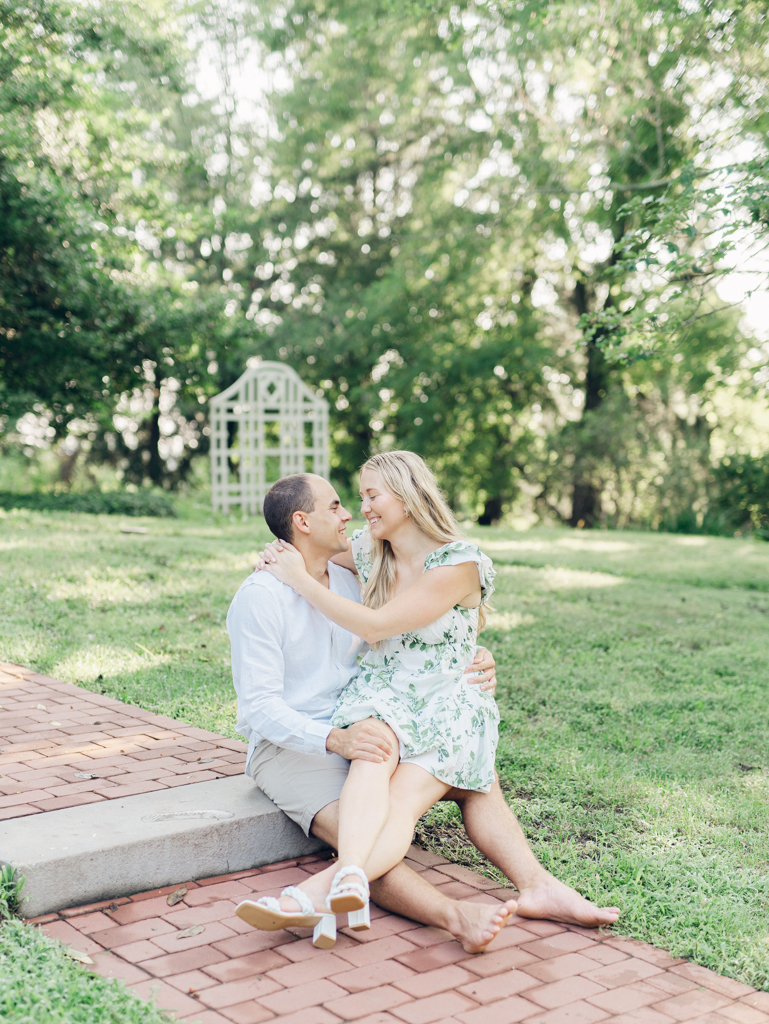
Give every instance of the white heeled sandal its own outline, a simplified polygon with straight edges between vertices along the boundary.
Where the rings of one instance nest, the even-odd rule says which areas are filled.
[[[278,900],[273,897],[262,897],[256,901],[244,900],[236,907],[235,914],[255,929],[271,931],[291,927],[314,927],[313,945],[322,949],[331,949],[336,941],[336,919],[334,913],[325,913],[317,911],[304,891],[294,886],[289,886],[281,891],[281,896],[293,898],[299,905],[300,911],[286,911],[282,909]]]
[[[339,869],[334,877],[328,898],[328,904],[334,914],[348,912],[348,926],[355,931],[370,929],[369,883],[365,872],[357,866],[348,866]],[[354,875],[361,879],[361,883],[351,880],[342,881],[350,875]]]

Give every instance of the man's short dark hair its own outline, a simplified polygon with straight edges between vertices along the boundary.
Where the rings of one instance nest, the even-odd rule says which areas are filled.
[[[272,486],[265,496],[263,507],[263,513],[268,527],[275,537],[289,542],[293,542],[293,514],[297,511],[309,513],[314,510],[316,498],[312,491],[308,476],[304,474],[294,474],[281,479]]]

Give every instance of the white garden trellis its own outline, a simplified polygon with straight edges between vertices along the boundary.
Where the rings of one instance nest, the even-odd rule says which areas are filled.
[[[237,381],[210,401],[212,500],[214,509],[226,513],[239,506],[244,516],[261,513],[264,496],[274,482],[293,473],[312,472],[327,478],[329,471],[328,438],[328,403],[315,395],[292,368],[279,362],[266,361],[250,366]]]

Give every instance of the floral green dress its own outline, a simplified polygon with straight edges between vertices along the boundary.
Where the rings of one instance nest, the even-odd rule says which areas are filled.
[[[386,722],[399,738],[401,762],[415,763],[451,787],[488,792],[493,784],[499,715],[494,695],[469,682],[464,670],[474,659],[479,610],[456,605],[431,625],[385,640],[362,657],[358,672],[340,694],[331,724],[342,728],[372,716]],[[459,540],[447,544],[427,555],[424,570],[471,561],[477,563],[481,586],[481,603],[487,602],[493,592],[494,571],[490,559],[469,541]],[[359,576],[365,583],[372,567],[369,545],[369,528],[353,533],[352,550]]]

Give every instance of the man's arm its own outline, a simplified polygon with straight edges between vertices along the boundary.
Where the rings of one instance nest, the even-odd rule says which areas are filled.
[[[268,591],[252,587],[238,593],[226,620],[231,643],[233,679],[238,698],[238,732],[258,734],[278,746],[305,753],[322,755],[326,753],[326,741],[332,726],[312,720],[309,716],[290,707],[284,696],[283,624],[280,610]]]
[[[285,699],[284,690],[283,623],[279,608],[266,591],[250,588],[237,596],[228,613],[227,626],[231,641],[233,677],[238,698],[238,731],[245,735],[256,733],[278,746],[309,754],[324,755],[327,751],[337,753],[349,760],[356,758],[381,762],[391,755],[391,745],[379,722],[361,722],[344,729],[338,729],[317,721],[291,707]]]

